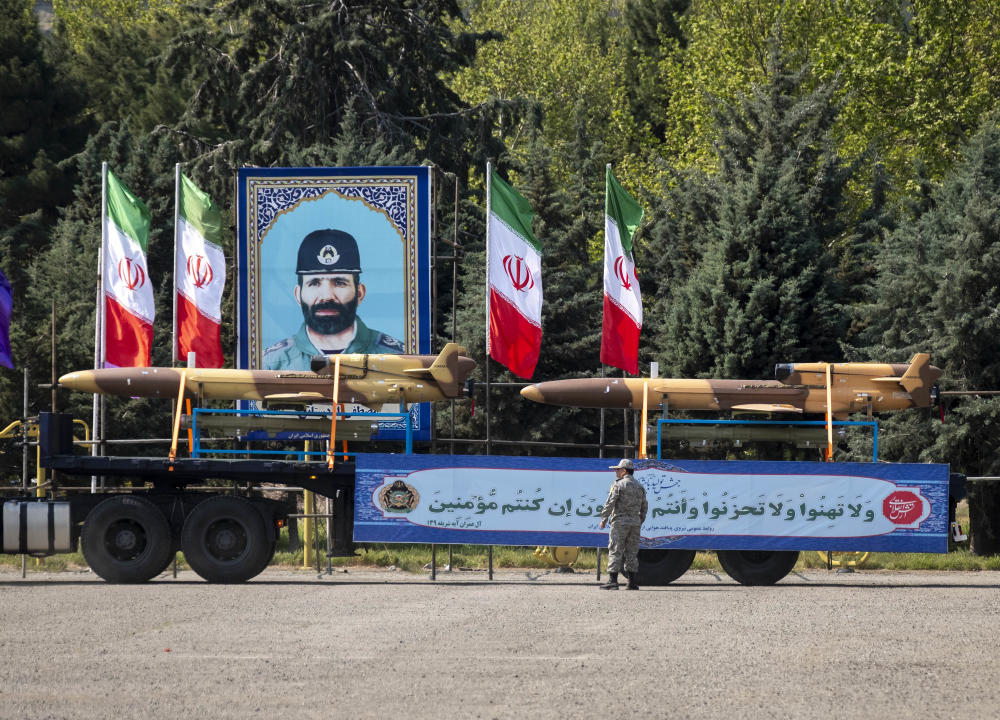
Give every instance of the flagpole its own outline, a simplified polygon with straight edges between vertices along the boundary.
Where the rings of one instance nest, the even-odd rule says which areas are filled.
[[[171,367],[176,366],[177,360],[177,270],[177,258],[179,227],[179,214],[181,174],[180,163],[175,163],[175,201],[174,224],[174,243],[173,258],[174,262],[173,285],[172,308],[172,344]]]
[[[106,161],[102,163],[101,218],[101,244],[98,256],[98,273],[97,294],[95,306],[95,369],[103,368],[104,362],[104,297],[105,293],[104,258],[107,241],[107,179],[108,165]],[[98,444],[101,398],[100,394],[95,393],[93,397],[91,432],[91,437],[94,442],[91,447],[91,455],[96,456],[100,453]],[[97,476],[91,476],[91,492],[97,492]]]
[[[490,366],[490,261],[490,229],[491,193],[492,163],[487,160],[486,173],[486,280],[485,286],[486,296],[486,354],[484,371],[486,383],[486,455],[491,455],[491,439]]]

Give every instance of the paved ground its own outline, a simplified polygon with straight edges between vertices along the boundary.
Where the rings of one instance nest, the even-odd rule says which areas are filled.
[[[1000,573],[794,573],[774,587],[747,588],[708,571],[690,572],[673,585],[634,592],[597,590],[593,574],[501,571],[491,583],[484,572],[440,573],[438,581],[393,571],[337,572],[330,576],[271,570],[242,586],[208,585],[189,572],[138,586],[110,586],[89,573],[29,574],[0,571],[0,718],[180,717],[233,718],[251,717],[548,718],[621,716],[685,718],[996,718],[1000,702]]]

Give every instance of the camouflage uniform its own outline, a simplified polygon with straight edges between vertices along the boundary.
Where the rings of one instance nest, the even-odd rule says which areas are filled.
[[[311,357],[324,354],[313,345],[308,336],[304,322],[297,333],[267,348],[263,353],[262,370],[309,370]],[[354,353],[377,354],[402,354],[405,348],[400,341],[386,334],[369,329],[358,317],[356,321],[356,334],[350,344],[342,352],[346,354]]]
[[[626,573],[635,573],[638,569],[638,557],[640,529],[646,517],[648,506],[645,489],[629,472],[613,483],[601,515],[602,521],[610,521],[608,572],[617,573],[624,569]]]

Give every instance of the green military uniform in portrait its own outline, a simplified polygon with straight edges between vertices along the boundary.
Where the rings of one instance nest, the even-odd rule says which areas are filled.
[[[306,319],[296,333],[265,349],[262,356],[261,369],[310,371],[311,359],[315,355],[348,354],[401,354],[406,352],[403,343],[390,335],[368,328],[356,313],[357,305],[365,297],[365,286],[358,281],[362,270],[358,245],[354,236],[340,230],[324,229],[310,232],[303,240],[298,250],[296,273],[299,279],[294,292]],[[311,328],[313,337],[326,338],[330,345],[318,349],[309,335]],[[335,314],[342,319],[343,323],[328,324]],[[315,316],[316,309],[325,310],[326,318]],[[346,347],[337,347],[351,337]],[[347,334],[353,327],[353,336]]]
[[[273,345],[264,351],[262,361],[262,370],[309,370],[312,356],[325,354],[311,343],[304,322],[296,334]],[[386,334],[369,329],[358,317],[356,321],[356,333],[354,339],[342,352],[347,353],[384,354],[402,354],[405,349],[400,341]]]

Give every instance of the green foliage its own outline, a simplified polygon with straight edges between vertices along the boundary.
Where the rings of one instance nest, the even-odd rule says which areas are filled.
[[[924,0],[902,4],[893,0],[852,0],[825,4],[812,0],[694,0],[680,25],[687,47],[661,64],[661,82],[670,92],[670,154],[682,158],[682,162],[711,166],[714,135],[709,97],[732,101],[752,84],[765,81],[768,39],[779,34],[792,64],[810,64],[817,84],[839,79],[839,95],[845,102],[836,127],[843,154],[854,157],[869,147],[878,151],[897,187],[907,187],[913,179],[913,158],[923,158],[937,179],[955,159],[958,147],[975,129],[984,113],[994,107],[998,79],[995,61],[1000,35],[995,6],[990,0]]]
[[[980,390],[1000,388],[1000,360],[995,349],[1000,346],[1000,287],[996,281],[1000,273],[1000,128],[990,119],[964,149],[962,160],[939,186],[932,188],[925,202],[914,207],[915,216],[904,219],[882,248],[877,260],[878,282],[874,302],[863,310],[868,326],[861,337],[860,354],[879,359],[925,351],[945,371],[941,384],[944,390]],[[955,401],[943,424],[917,412],[889,419],[881,455],[887,460],[950,460],[956,470],[979,476],[1000,472],[1000,446],[996,431],[1000,418],[1000,403],[994,398],[967,398]]]
[[[488,103],[468,109],[441,79],[442,74],[458,71],[471,57],[480,38],[451,29],[459,11],[451,0],[428,2],[381,0],[372,3],[320,6],[299,0],[238,1],[214,8],[191,6],[181,21],[186,29],[175,38],[165,62],[175,77],[190,77],[197,67],[204,72],[175,131],[194,169],[213,175],[208,191],[229,206],[233,172],[242,165],[287,165],[305,157],[319,164],[343,163],[360,164],[366,157],[383,164],[404,160],[413,164],[426,158],[446,168],[467,169],[499,148],[482,130],[504,104]]]
[[[22,415],[23,382],[20,371],[27,368],[33,378],[48,377],[48,369],[29,348],[37,347],[26,339],[35,332],[48,332],[49,299],[41,306],[30,301],[31,265],[45,249],[59,206],[70,199],[75,176],[65,158],[80,148],[89,125],[78,115],[83,99],[66,77],[65,50],[58,38],[42,38],[28,1],[6,0],[0,4],[0,129],[0,267],[12,282],[14,307],[11,334],[14,362],[18,372],[0,371],[0,403],[4,424]]]
[[[470,4],[469,23],[474,30],[498,35],[497,41],[486,44],[479,51],[472,66],[455,75],[451,85],[467,102],[478,103],[496,99],[525,99],[540,106],[544,116],[546,140],[552,149],[553,176],[564,182],[580,168],[574,164],[574,146],[579,128],[605,149],[601,161],[625,166],[618,173],[622,178],[641,173],[651,178],[650,161],[630,148],[645,148],[641,121],[633,117],[626,88],[625,70],[630,59],[628,42],[621,16],[619,0],[580,3],[576,0],[491,0]],[[530,121],[525,119],[503,134],[512,156],[522,161],[530,149]]]
[[[736,105],[717,103],[714,113],[718,136],[718,173],[714,177],[677,186],[691,195],[673,202],[673,208],[695,212],[694,217],[664,217],[656,236],[662,240],[678,234],[685,242],[678,256],[664,246],[659,290],[652,321],[653,340],[669,372],[676,376],[763,377],[777,357],[784,361],[836,356],[843,325],[839,288],[828,269],[834,264],[827,247],[842,233],[843,192],[850,173],[834,147],[830,134],[838,108],[831,85],[804,91],[805,71],[789,72],[775,48],[768,62],[768,81]],[[677,274],[690,268],[689,276]]]
[[[183,3],[176,0],[53,0],[52,4],[55,14],[74,50],[87,54],[88,47],[92,48],[96,36],[112,34],[119,30],[129,30],[141,27],[152,20],[157,11],[176,12]]]

